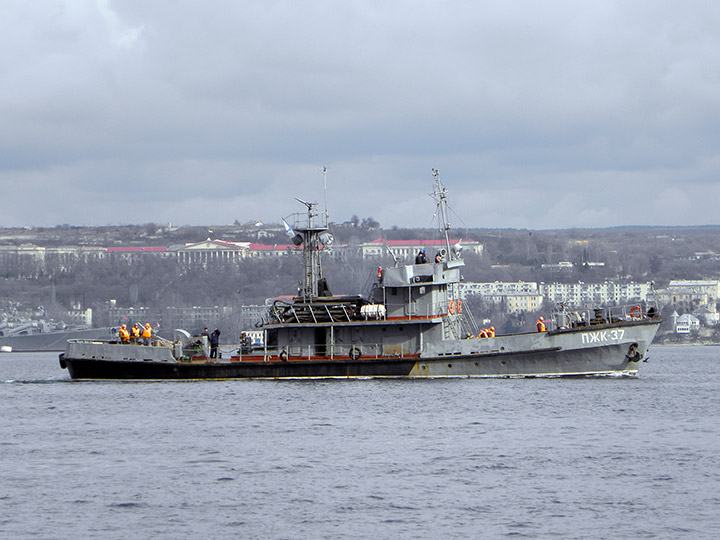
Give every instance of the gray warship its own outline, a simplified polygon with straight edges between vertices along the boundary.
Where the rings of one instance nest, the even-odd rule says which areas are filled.
[[[65,350],[68,340],[75,339],[102,339],[112,337],[111,328],[91,328],[52,324],[44,321],[22,320],[11,326],[0,321],[0,347],[15,352],[59,352]]]
[[[297,295],[291,300],[274,300],[260,326],[264,337],[262,347],[242,348],[228,358],[210,358],[207,338],[176,329],[172,341],[156,340],[153,345],[125,344],[110,340],[69,340],[59,363],[75,379],[115,379],[154,380],[255,378],[259,379],[374,378],[497,378],[587,376],[635,376],[661,322],[654,307],[644,312],[639,305],[592,309],[583,318],[561,309],[554,313],[545,332],[531,332],[480,338],[472,314],[463,308],[458,289],[464,263],[459,245],[450,245],[447,190],[434,169],[434,197],[445,243],[433,261],[417,264],[403,264],[396,260],[392,266],[378,268],[368,296],[332,296],[322,271],[321,256],[332,244],[326,213],[318,213],[315,203],[300,202],[307,206],[307,212],[295,214],[287,228],[304,260],[304,277]]]

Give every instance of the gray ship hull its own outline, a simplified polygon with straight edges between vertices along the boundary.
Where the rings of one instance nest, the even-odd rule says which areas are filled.
[[[171,347],[151,347],[102,343],[70,342],[65,354],[60,357],[61,366],[68,369],[73,379],[127,379],[140,380],[227,379],[408,378],[502,378],[527,377],[635,376],[642,360],[646,359],[647,349],[659,325],[659,319],[537,334],[522,334],[485,339],[472,339],[447,342],[442,350],[433,346],[417,355],[384,357],[379,355],[365,358],[338,357],[334,358],[291,358],[245,356],[214,360],[175,361]]]
[[[61,352],[65,350],[68,340],[75,340],[84,339],[88,340],[97,339],[107,339],[111,334],[111,328],[97,328],[95,329],[73,330],[65,331],[41,333],[0,337],[0,346],[7,346],[11,347],[13,352]]]

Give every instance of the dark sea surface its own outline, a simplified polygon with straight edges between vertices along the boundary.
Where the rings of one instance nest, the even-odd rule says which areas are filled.
[[[58,364],[56,353],[0,353],[0,539],[207,539],[224,538],[303,539],[369,538],[376,539],[508,538],[607,539],[720,539],[720,347],[657,347],[652,347],[637,379],[403,380],[326,381],[72,382]]]

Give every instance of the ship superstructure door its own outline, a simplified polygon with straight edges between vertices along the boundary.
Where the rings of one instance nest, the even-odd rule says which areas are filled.
[[[314,340],[315,354],[319,356],[327,356],[327,336],[328,330],[324,327],[316,327],[314,331]]]

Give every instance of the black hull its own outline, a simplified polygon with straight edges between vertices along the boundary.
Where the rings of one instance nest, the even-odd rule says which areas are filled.
[[[123,361],[88,359],[62,359],[61,363],[65,363],[72,379],[118,379],[141,380],[164,380],[262,378],[280,379],[285,378],[347,378],[370,377],[407,377],[415,364],[414,360],[335,361],[331,362],[274,362],[270,363],[256,362],[210,363],[174,363]]]
[[[327,378],[400,378],[489,377],[542,377],[632,375],[637,371],[638,361],[629,359],[625,354],[626,347],[618,345],[586,349],[568,350],[548,349],[519,352],[418,359],[402,359],[398,358],[331,361],[247,362],[189,363],[126,361],[95,359],[76,359],[61,357],[61,367],[67,367],[72,379],[178,380],[205,379],[304,379]]]

